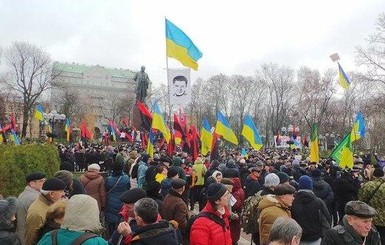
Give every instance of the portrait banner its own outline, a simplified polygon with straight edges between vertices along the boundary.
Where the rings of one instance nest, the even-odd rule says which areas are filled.
[[[190,73],[190,69],[168,69],[168,83],[170,95],[170,103],[172,107],[172,108],[183,107],[184,107],[191,102],[191,88]]]

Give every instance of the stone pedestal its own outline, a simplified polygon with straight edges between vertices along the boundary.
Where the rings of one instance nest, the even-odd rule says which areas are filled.
[[[138,105],[135,105],[132,111],[133,115],[132,116],[133,121],[132,122],[134,127],[138,130],[142,129],[141,128],[142,123],[141,116],[140,112],[137,106]]]

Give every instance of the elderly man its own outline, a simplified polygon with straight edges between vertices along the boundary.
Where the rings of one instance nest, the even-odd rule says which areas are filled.
[[[379,234],[372,224],[373,217],[377,214],[376,210],[365,203],[361,201],[349,201],[345,207],[345,214],[342,221],[342,225],[338,225],[334,227],[330,230],[325,233],[321,245],[342,245],[346,244],[353,245],[381,245],[380,237]]]
[[[273,223],[271,231],[269,237],[270,242],[269,245],[296,245],[300,244],[301,237],[302,233],[302,229],[298,223],[293,219],[289,218],[280,217]]]
[[[18,219],[17,228],[17,233],[20,240],[23,245],[25,244],[25,223],[27,211],[30,206],[38,197],[41,189],[45,181],[46,176],[44,173],[36,172],[28,175],[26,178],[27,185],[22,193],[18,196],[18,200],[16,208],[17,214],[17,221]]]
[[[48,207],[65,196],[65,192],[66,184],[62,180],[55,178],[51,178],[44,182],[43,186],[37,199],[32,203],[27,212],[25,227],[25,245],[31,245],[36,244],[37,241],[35,241],[37,233],[37,229],[44,223],[46,218],[46,214]]]

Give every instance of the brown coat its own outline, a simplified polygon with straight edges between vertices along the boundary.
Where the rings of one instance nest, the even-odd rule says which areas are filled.
[[[258,222],[259,224],[260,244],[264,245],[269,243],[269,235],[271,231],[272,226],[275,220],[280,217],[290,217],[291,219],[291,214],[289,208],[282,203],[276,199],[274,195],[269,194],[263,197],[263,198],[259,203],[258,208],[260,213]]]
[[[187,225],[188,213],[188,209],[186,204],[179,193],[175,192],[175,190],[171,189],[169,194],[166,195],[163,201],[162,208],[162,214],[163,218],[169,221],[174,220],[178,222],[178,227],[181,231],[183,234],[185,230]]]
[[[104,210],[106,203],[106,196],[105,183],[104,179],[100,174],[99,172],[92,171],[88,171],[80,177],[80,181],[86,190],[87,194],[96,199],[98,203],[99,209],[100,210]]]

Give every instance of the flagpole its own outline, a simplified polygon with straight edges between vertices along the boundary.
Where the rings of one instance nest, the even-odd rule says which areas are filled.
[[[171,126],[171,115],[172,109],[170,91],[170,87],[168,79],[169,75],[168,57],[167,55],[168,51],[167,42],[167,33],[166,33],[165,32],[166,55],[165,54],[166,62],[166,79],[168,91],[169,109],[169,116],[168,114],[169,120],[169,126]],[[167,27],[166,25],[165,26],[165,31],[167,32]],[[166,19],[167,20],[165,16],[165,24],[166,24]]]

